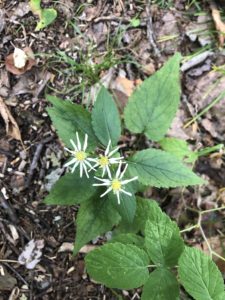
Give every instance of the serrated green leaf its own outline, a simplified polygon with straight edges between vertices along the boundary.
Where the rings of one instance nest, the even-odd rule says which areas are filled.
[[[148,267],[149,260],[147,254],[141,249],[133,245],[126,245],[119,243],[110,243],[112,244],[107,244],[91,252],[85,257],[85,261],[87,269],[87,271],[92,278],[97,281],[102,283],[111,288],[128,289],[136,288],[144,284],[149,276]]]
[[[81,247],[91,240],[104,233],[107,231],[111,230],[114,225],[118,224],[120,220],[120,216],[114,208],[111,202],[106,198],[100,198],[99,196],[95,196],[95,197],[89,200],[82,203],[79,210],[76,220],[76,236],[74,248],[74,255],[78,252]]]
[[[128,184],[126,187],[126,191],[132,193],[132,196],[127,195],[123,193],[120,193],[120,204],[118,204],[117,196],[112,193],[110,193],[108,197],[109,199],[112,203],[114,207],[125,221],[129,223],[132,223],[135,215],[136,207],[136,199],[133,192],[132,186]]]
[[[179,296],[179,286],[176,278],[173,273],[172,273],[168,270],[164,268],[158,268],[151,273],[150,272],[150,276],[143,288],[142,297],[141,295],[141,300],[178,300]]]
[[[52,205],[73,205],[81,203],[91,198],[96,192],[96,188],[92,186],[93,182],[93,178],[85,178],[87,177],[80,178],[78,174],[79,173],[68,173],[59,179],[53,187],[50,192],[49,195],[45,198],[44,202],[47,204]]]
[[[144,238],[133,233],[123,233],[118,235],[117,235],[112,238],[108,243],[112,243],[119,242],[126,245],[126,244],[130,244],[135,245],[140,248],[143,248],[144,246]]]
[[[76,140],[76,133],[77,131],[82,142],[84,141],[85,133],[88,134],[88,149],[90,150],[95,148],[98,144],[98,142],[91,125],[91,114],[80,105],[74,104],[68,101],[64,101],[54,96],[48,95],[47,100],[53,104],[53,107],[47,109],[48,113],[50,116],[54,126],[56,129],[59,136],[62,140],[67,146],[68,148],[72,148],[71,147],[70,139]]]
[[[99,140],[103,145],[107,146],[110,139],[113,146],[117,145],[119,139],[121,134],[121,125],[119,113],[115,103],[111,95],[104,86],[102,87],[97,97],[92,113],[92,124],[96,135]]]
[[[183,160],[184,158],[185,162],[187,162],[192,163],[190,162],[195,162],[198,157],[197,153],[190,150],[188,145],[186,141],[181,139],[175,138],[165,137],[167,138],[162,139],[159,143],[163,150],[172,154],[176,156],[178,159]]]
[[[140,231],[144,234],[145,227],[147,219],[148,220],[158,220],[160,215],[161,216],[162,216],[162,212],[157,202],[151,199],[146,199],[139,197],[136,198],[137,207],[133,223],[131,224],[130,224],[123,219],[122,218],[121,222],[118,227],[115,231],[115,234],[130,232],[132,232],[136,233]]]
[[[146,225],[146,223],[148,220],[153,221],[158,221],[162,216],[162,212],[157,202],[151,199],[147,199],[139,197],[137,197],[137,207],[136,214],[134,219],[134,223],[135,227],[143,233],[144,233]]]
[[[145,233],[145,245],[150,258],[156,265],[161,265],[167,267],[172,267],[176,265],[181,254],[184,248],[184,244],[182,239],[180,236],[179,228],[177,226],[175,222],[171,221],[169,217],[165,214],[161,212],[161,217],[159,214],[156,220],[149,220],[146,222]]]
[[[214,262],[206,255],[201,251],[197,249],[193,248],[185,247],[185,249],[179,260],[179,266],[178,270],[181,283],[184,287],[187,292],[196,300],[224,300],[225,298],[224,285],[223,278],[219,270]]]
[[[129,164],[129,173],[132,177],[134,176],[138,176],[138,180],[145,185],[149,185],[157,187],[173,187],[194,185],[199,184],[203,184],[204,182],[201,178],[196,175],[188,168],[179,161],[172,155],[163,151],[154,149],[148,149],[146,150],[140,151],[130,158],[128,162]]]
[[[131,96],[125,110],[125,122],[126,126],[131,132],[138,133],[145,133],[148,138],[157,141],[163,138],[169,127],[173,119],[178,108],[180,96],[179,67],[181,58],[180,53],[176,53],[163,67],[140,85]]]

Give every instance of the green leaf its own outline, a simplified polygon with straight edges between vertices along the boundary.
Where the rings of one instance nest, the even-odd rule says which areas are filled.
[[[181,283],[184,287],[187,292],[196,300],[224,300],[225,298],[224,285],[223,278],[219,270],[214,262],[206,255],[201,251],[197,249],[193,248],[185,247],[185,249],[179,260],[179,266],[178,270]]]
[[[30,0],[29,4],[31,9],[33,13],[34,14],[38,16],[40,20],[37,25],[35,29],[35,31],[41,30],[42,29],[46,27],[54,21],[57,16],[57,12],[56,10],[52,8],[42,9],[41,6],[41,0]]]
[[[81,247],[91,240],[98,236],[103,234],[107,231],[111,230],[113,226],[119,223],[120,217],[117,212],[112,205],[112,203],[106,198],[100,198],[99,196],[95,196],[95,197],[89,200],[82,203],[79,210],[76,220],[76,236],[74,248],[74,255],[79,251]]]
[[[93,178],[85,178],[87,177],[80,178],[77,172],[73,173],[68,173],[59,179],[56,183],[51,190],[49,194],[45,199],[44,201],[46,204],[53,205],[73,205],[84,202],[85,201],[89,199],[96,193],[96,188],[92,187],[93,182]]]
[[[127,195],[123,193],[120,193],[120,204],[118,204],[117,196],[112,193],[110,193],[108,197],[109,199],[112,203],[114,207],[125,221],[129,223],[132,223],[135,215],[136,207],[136,199],[133,193],[133,191],[132,186],[128,184],[126,187],[126,191],[131,192],[132,194],[132,196]]]
[[[39,15],[40,15],[41,11],[41,5],[40,7],[41,1],[42,0],[30,0],[29,3],[31,9],[34,14]]]
[[[192,163],[190,162],[195,162],[198,157],[197,153],[190,150],[188,145],[186,141],[176,138],[171,138],[167,137],[159,141],[159,143],[163,150],[172,154],[176,156],[178,159],[183,160],[184,158],[185,162],[187,162]]]
[[[205,183],[202,179],[196,175],[188,168],[179,161],[172,155],[166,152],[160,150],[152,149],[148,149],[146,150],[140,151],[130,158],[128,162],[129,166],[128,170],[131,177],[138,176],[139,181],[144,184],[153,186],[158,187],[171,187],[186,186],[200,184]]]
[[[136,214],[134,220],[134,226],[143,233],[144,233],[146,225],[146,223],[148,220],[153,221],[158,221],[162,216],[162,212],[157,202],[151,199],[146,199],[139,197],[137,197],[137,207]]]
[[[123,233],[118,235],[117,235],[112,238],[108,243],[112,243],[119,242],[126,245],[126,244],[130,244],[135,245],[140,248],[143,248],[144,246],[144,238],[133,233]]]
[[[149,220],[146,222],[145,235],[145,245],[150,258],[155,264],[160,265],[167,267],[171,267],[175,266],[178,262],[179,257],[184,249],[184,244],[182,239],[180,236],[179,228],[177,226],[175,222],[171,221],[169,217],[165,214],[161,212],[161,217],[159,214],[157,217],[158,220]]]
[[[72,148],[71,147],[70,139],[76,140],[75,139],[77,131],[81,140],[83,142],[86,132],[88,135],[88,149],[94,149],[98,143],[98,142],[92,128],[91,121],[91,114],[80,105],[76,104],[72,104],[72,103],[68,101],[64,101],[54,96],[48,95],[47,100],[53,104],[53,107],[47,109],[48,113],[50,116],[54,126],[56,129],[59,136],[62,140],[67,146],[68,148]]]
[[[92,278],[98,282],[102,283],[109,287],[113,288],[126,289],[130,289],[139,287],[145,283],[149,276],[148,267],[149,260],[147,254],[141,249],[133,245],[126,245],[119,243],[110,243],[112,244],[107,244],[91,252],[85,257],[85,261],[87,269],[87,271]]]
[[[145,227],[147,219],[148,220],[158,220],[159,216],[162,216],[162,212],[157,202],[151,199],[146,199],[139,197],[137,197],[137,207],[133,223],[131,224],[122,219],[121,222],[118,227],[115,231],[115,234],[130,232],[132,232],[136,233],[140,231],[144,234]]]
[[[111,95],[104,86],[102,87],[97,97],[92,113],[92,123],[95,133],[99,140],[103,145],[107,146],[111,139],[112,146],[116,146],[121,134],[121,125],[119,113],[115,103]]]
[[[143,288],[142,297],[141,295],[141,300],[175,300],[179,299],[179,286],[175,276],[168,270],[164,268],[158,268],[151,273],[150,272],[150,276]]]
[[[180,96],[179,68],[181,57],[180,53],[176,53],[163,67],[140,85],[131,96],[125,110],[125,120],[126,126],[131,132],[138,133],[145,133],[148,138],[157,141],[163,138],[169,127],[173,119],[178,108]]]
[[[48,9],[42,9],[41,12],[40,20],[37,24],[35,31],[38,31],[48,26],[49,25],[56,19],[57,15],[57,11],[55,9],[51,8],[46,8]]]

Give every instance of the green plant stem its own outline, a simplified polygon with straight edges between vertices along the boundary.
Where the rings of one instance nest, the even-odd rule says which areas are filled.
[[[200,214],[210,213],[215,211],[219,211],[225,209],[225,206],[221,206],[221,207],[211,209],[205,210],[199,213],[202,213]]]
[[[184,128],[186,128],[190,126],[191,124],[197,120],[203,115],[216,104],[225,96],[225,91],[223,92],[215,99],[207,106],[199,113],[194,117],[187,123],[184,126]]]
[[[194,225],[189,227],[185,229],[180,231],[180,233],[190,232],[191,231],[196,228],[199,228],[199,225],[197,224]]]

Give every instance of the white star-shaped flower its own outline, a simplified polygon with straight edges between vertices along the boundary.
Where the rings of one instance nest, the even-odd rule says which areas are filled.
[[[75,150],[71,150],[67,148],[64,149],[71,154],[72,154],[73,158],[63,166],[67,167],[71,167],[71,172],[73,173],[78,166],[80,167],[80,177],[84,176],[83,175],[83,171],[85,171],[86,176],[89,178],[87,167],[93,169],[93,168],[89,161],[91,161],[91,159],[89,158],[87,153],[85,152],[87,148],[88,142],[88,136],[86,133],[85,136],[83,147],[81,145],[79,137],[78,132],[76,132],[77,143],[76,145],[72,139],[70,141],[74,149]]]
[[[111,141],[110,139],[106,149],[103,156],[101,153],[98,158],[92,159],[90,159],[91,161],[95,163],[96,164],[92,167],[94,168],[99,167],[102,169],[102,176],[103,178],[105,174],[107,171],[108,177],[111,177],[110,165],[121,163],[119,162],[125,157],[112,157],[119,149],[120,147],[115,148],[115,149],[110,152]]]
[[[111,175],[110,173],[109,179],[103,179],[98,177],[94,177],[102,183],[96,183],[92,185],[95,186],[105,186],[109,188],[99,197],[104,197],[105,195],[111,191],[117,196],[118,204],[120,204],[120,193],[123,193],[129,196],[132,196],[132,193],[128,192],[124,189],[124,185],[128,184],[128,183],[138,179],[138,177],[137,176],[130,179],[128,179],[122,180],[128,166],[127,164],[122,172],[121,171],[122,162],[120,160],[119,165],[116,174],[114,178],[111,177]]]

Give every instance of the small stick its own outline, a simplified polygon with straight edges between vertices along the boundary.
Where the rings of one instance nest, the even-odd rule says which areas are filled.
[[[38,144],[35,152],[34,155],[32,162],[30,166],[28,174],[29,174],[27,180],[26,184],[26,188],[28,188],[30,184],[33,177],[34,172],[37,166],[38,161],[40,157],[40,155],[42,151],[45,144],[49,142],[53,139],[53,136],[52,136],[43,140]]]
[[[0,204],[7,213],[9,217],[12,222],[13,223],[17,224],[18,223],[18,219],[15,214],[13,210],[10,205],[9,205],[7,201],[4,197],[2,193],[0,191]]]
[[[15,274],[16,274],[17,277],[28,287],[29,287],[29,285],[27,281],[12,267],[7,263],[6,262],[2,262],[2,264],[6,266]]]
[[[150,12],[151,4],[151,0],[147,0],[146,10],[147,18],[147,35],[149,42],[153,49],[153,52],[156,57],[160,57],[161,55],[157,45],[155,41],[153,29],[151,13]]]

